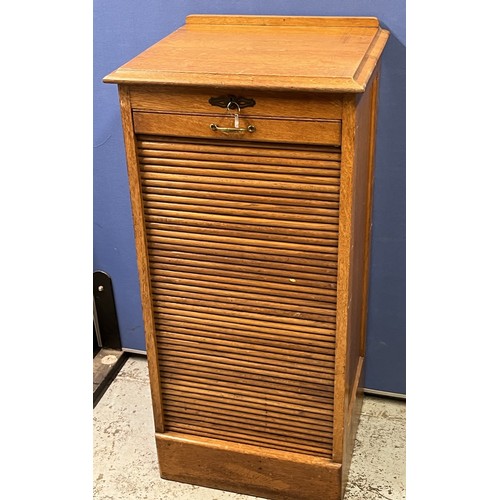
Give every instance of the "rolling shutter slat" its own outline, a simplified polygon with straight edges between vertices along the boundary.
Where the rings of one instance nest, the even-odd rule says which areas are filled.
[[[236,140],[204,140],[138,135],[137,139],[158,356],[166,430],[326,457],[331,456],[332,448],[337,256],[341,148],[336,147],[244,142]]]

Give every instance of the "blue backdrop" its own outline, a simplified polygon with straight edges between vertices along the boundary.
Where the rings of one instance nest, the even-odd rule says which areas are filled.
[[[94,0],[94,270],[104,270],[112,279],[123,347],[130,349],[145,350],[145,344],[124,149],[116,85],[102,84],[103,77],[182,25],[189,14],[241,14],[359,16],[375,16],[391,34],[382,59],[374,196],[373,230],[366,367],[366,387],[390,392],[405,393],[405,0],[331,0],[327,2],[320,0],[248,0],[244,1],[216,0],[205,1],[125,0]]]

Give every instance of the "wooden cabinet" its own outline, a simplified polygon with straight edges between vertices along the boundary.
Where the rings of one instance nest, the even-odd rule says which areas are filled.
[[[379,60],[388,36],[375,18],[220,16],[189,16],[184,26],[106,77],[105,82],[118,83],[131,193],[160,471],[164,478],[275,499],[340,500],[347,478],[362,394],[370,246],[371,208]]]

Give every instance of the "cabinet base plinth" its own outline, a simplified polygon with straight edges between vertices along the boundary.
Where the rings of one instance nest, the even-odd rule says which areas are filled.
[[[341,465],[328,459],[234,443],[174,433],[156,434],[156,440],[161,477],[165,479],[234,492],[262,497],[273,500],[341,500]]]

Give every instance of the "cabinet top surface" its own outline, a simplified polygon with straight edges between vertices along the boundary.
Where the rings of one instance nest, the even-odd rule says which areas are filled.
[[[231,87],[250,87],[263,89],[334,92],[363,92],[389,36],[389,32],[380,28],[378,20],[372,17],[349,17],[215,16],[193,15],[187,17],[186,24],[104,78],[105,83],[132,84],[146,84]]]

